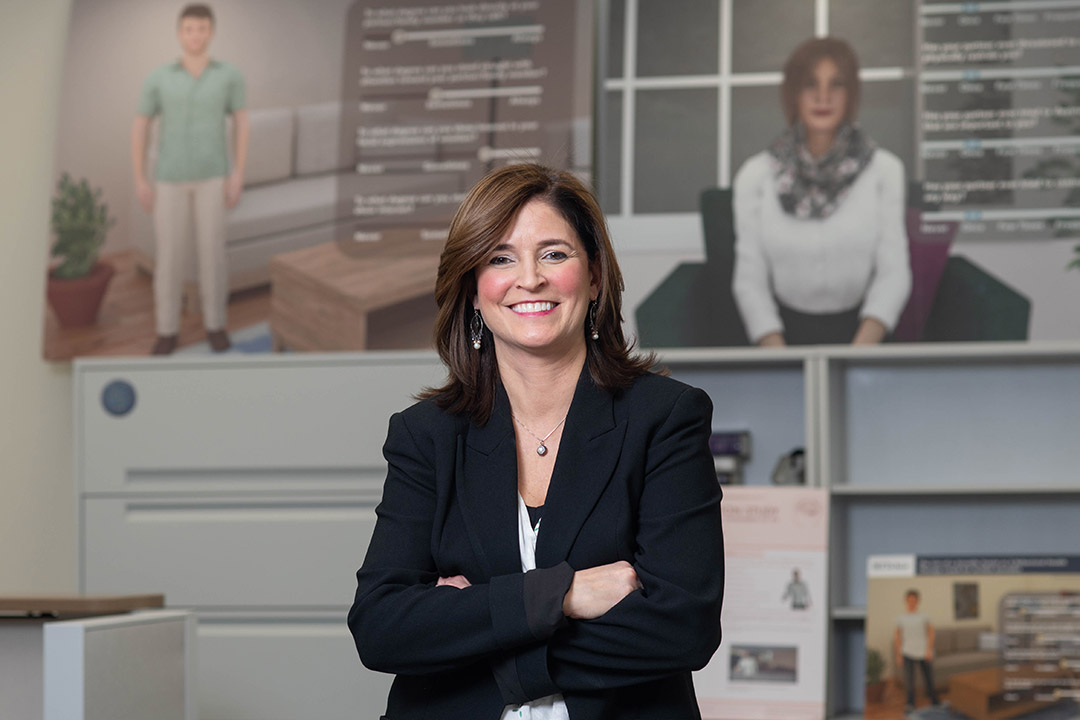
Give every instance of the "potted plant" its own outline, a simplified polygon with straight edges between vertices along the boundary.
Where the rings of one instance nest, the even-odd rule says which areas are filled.
[[[882,677],[885,667],[884,659],[879,651],[868,647],[866,654],[866,704],[880,703],[884,695],[884,684]]]
[[[112,266],[98,261],[98,253],[105,240],[107,231],[116,221],[109,216],[107,205],[101,201],[101,189],[91,188],[86,178],[76,183],[65,171],[58,182],[57,192],[52,201],[51,227],[56,237],[50,254],[63,260],[48,273],[47,297],[61,325],[67,327],[91,325],[95,322],[105,291],[114,271]]]

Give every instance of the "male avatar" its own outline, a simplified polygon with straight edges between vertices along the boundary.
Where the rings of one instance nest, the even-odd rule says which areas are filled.
[[[933,705],[941,704],[934,685],[932,662],[934,655],[935,631],[927,615],[918,611],[920,597],[917,590],[909,589],[905,595],[906,612],[898,617],[894,637],[894,644],[897,666],[903,665],[906,696],[906,705],[905,712],[912,712],[915,704],[915,665],[920,664],[927,692]]]
[[[143,87],[132,131],[133,169],[138,200],[145,210],[153,214],[156,239],[154,291],[157,338],[151,354],[168,355],[176,348],[180,323],[185,248],[190,220],[194,223],[203,319],[211,349],[219,353],[231,347],[226,328],[228,277],[225,250],[225,209],[237,205],[242,189],[249,134],[244,80],[237,68],[210,57],[207,51],[214,32],[214,18],[209,6],[194,3],[183,8],[177,25],[182,57],[151,72]],[[159,141],[153,185],[145,177],[149,122],[160,115]],[[231,169],[226,138],[226,117],[232,115],[235,151]]]
[[[792,610],[798,610],[807,609],[810,604],[809,589],[807,585],[800,577],[798,569],[793,569],[792,574],[792,578],[787,585],[781,600],[790,600]]]

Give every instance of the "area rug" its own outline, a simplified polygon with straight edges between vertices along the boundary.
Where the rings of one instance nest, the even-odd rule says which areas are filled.
[[[1064,700],[1053,705],[1038,709],[1029,713],[1013,716],[1010,720],[1074,720],[1080,717],[1080,705],[1074,700]],[[968,720],[968,716],[949,706],[945,705],[934,707],[924,707],[907,714],[908,720]]]
[[[250,354],[269,353],[273,351],[271,335],[268,322],[263,322],[230,332],[232,347],[223,354]],[[207,341],[190,345],[178,349],[175,355],[208,355],[213,354]]]

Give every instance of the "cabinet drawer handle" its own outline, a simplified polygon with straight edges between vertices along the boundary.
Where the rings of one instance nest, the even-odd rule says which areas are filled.
[[[299,503],[292,504],[251,502],[235,503],[166,503],[142,502],[125,504],[125,519],[132,523],[220,523],[243,522],[324,522],[330,521],[353,522],[374,519],[374,504],[349,501],[347,502]]]

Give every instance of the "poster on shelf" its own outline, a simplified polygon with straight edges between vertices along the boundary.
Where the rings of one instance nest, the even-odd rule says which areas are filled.
[[[708,665],[693,676],[703,718],[710,720],[823,720],[825,712],[827,632],[828,619],[826,582],[829,501],[826,490],[814,488],[725,487],[722,506],[725,540],[725,595],[722,616],[723,641]]]
[[[867,675],[866,717],[922,720],[1012,718],[1071,718],[1080,716],[1080,555],[964,556],[882,555],[869,557],[866,629]]]

